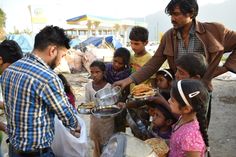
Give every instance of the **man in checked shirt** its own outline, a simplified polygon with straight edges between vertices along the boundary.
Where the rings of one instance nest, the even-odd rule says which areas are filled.
[[[72,106],[69,102],[64,92],[63,85],[61,81],[53,70],[56,66],[60,64],[61,59],[65,56],[69,47],[69,38],[65,35],[64,30],[56,26],[47,26],[36,35],[33,52],[25,56],[10,66],[3,72],[1,80],[2,86],[3,96],[5,104],[5,111],[7,122],[9,141],[9,157],[16,157],[28,156],[33,157],[54,157],[51,147],[50,148],[54,135],[54,116],[56,114],[66,127],[72,130],[74,134],[80,132],[80,127],[74,114]]]

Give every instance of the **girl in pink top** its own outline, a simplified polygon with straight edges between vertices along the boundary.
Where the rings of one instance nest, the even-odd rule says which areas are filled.
[[[181,115],[177,123],[173,127],[173,129],[170,141],[170,148],[169,157],[204,157],[207,149],[205,149],[209,147],[208,137],[207,133],[205,112],[206,112],[205,106],[208,101],[208,94],[207,90],[201,82],[197,80],[182,80],[173,82],[171,92],[171,97],[169,100],[171,110],[173,113]]]

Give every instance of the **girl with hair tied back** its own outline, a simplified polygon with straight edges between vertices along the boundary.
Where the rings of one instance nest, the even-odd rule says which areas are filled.
[[[181,115],[178,121],[174,124],[170,141],[170,150],[169,157],[185,157],[183,156],[192,157],[204,157],[206,152],[209,155],[209,146],[207,130],[205,113],[206,111],[205,106],[208,99],[208,92],[202,83],[198,80],[189,80],[185,79],[187,80],[182,80],[173,82],[171,92],[171,97],[169,100],[170,106],[172,113]]]

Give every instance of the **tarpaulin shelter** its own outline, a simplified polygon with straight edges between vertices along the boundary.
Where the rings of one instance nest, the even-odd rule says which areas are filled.
[[[13,40],[17,42],[21,48],[23,53],[25,54],[31,52],[33,49],[34,41],[33,37],[27,34],[10,34],[5,37],[9,40]]]
[[[84,41],[80,43],[84,46],[88,46],[87,45],[91,44],[97,47],[102,44],[103,40],[104,40],[109,44],[116,49],[122,47],[122,44],[118,41],[120,40],[118,40],[113,36],[108,36],[104,37],[90,37]]]
[[[81,43],[81,40],[78,38],[74,38],[73,40],[72,38],[69,44],[71,45],[69,46],[73,48],[74,47],[75,47]]]

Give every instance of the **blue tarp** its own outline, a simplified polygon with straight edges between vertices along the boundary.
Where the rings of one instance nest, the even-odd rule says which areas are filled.
[[[114,44],[113,45],[116,49],[122,47],[122,44],[113,36],[107,36],[105,39],[106,42],[110,43]]]
[[[102,43],[103,37],[90,37],[81,43],[85,46],[86,46],[91,44],[97,47],[98,46]]]
[[[91,44],[97,47],[101,44],[103,39],[105,38],[105,41],[108,43],[113,45],[115,49],[122,47],[122,44],[113,36],[109,36],[105,37],[90,37],[84,41],[82,42],[81,43],[85,46],[89,45],[90,44]]]
[[[81,43],[81,40],[77,38],[75,38],[71,40],[70,43],[70,47],[73,48]]]
[[[7,34],[7,39],[16,41],[19,45],[21,47],[22,51],[24,54],[27,53],[31,52],[33,49],[34,42],[34,38],[27,34],[9,34],[8,36]]]

